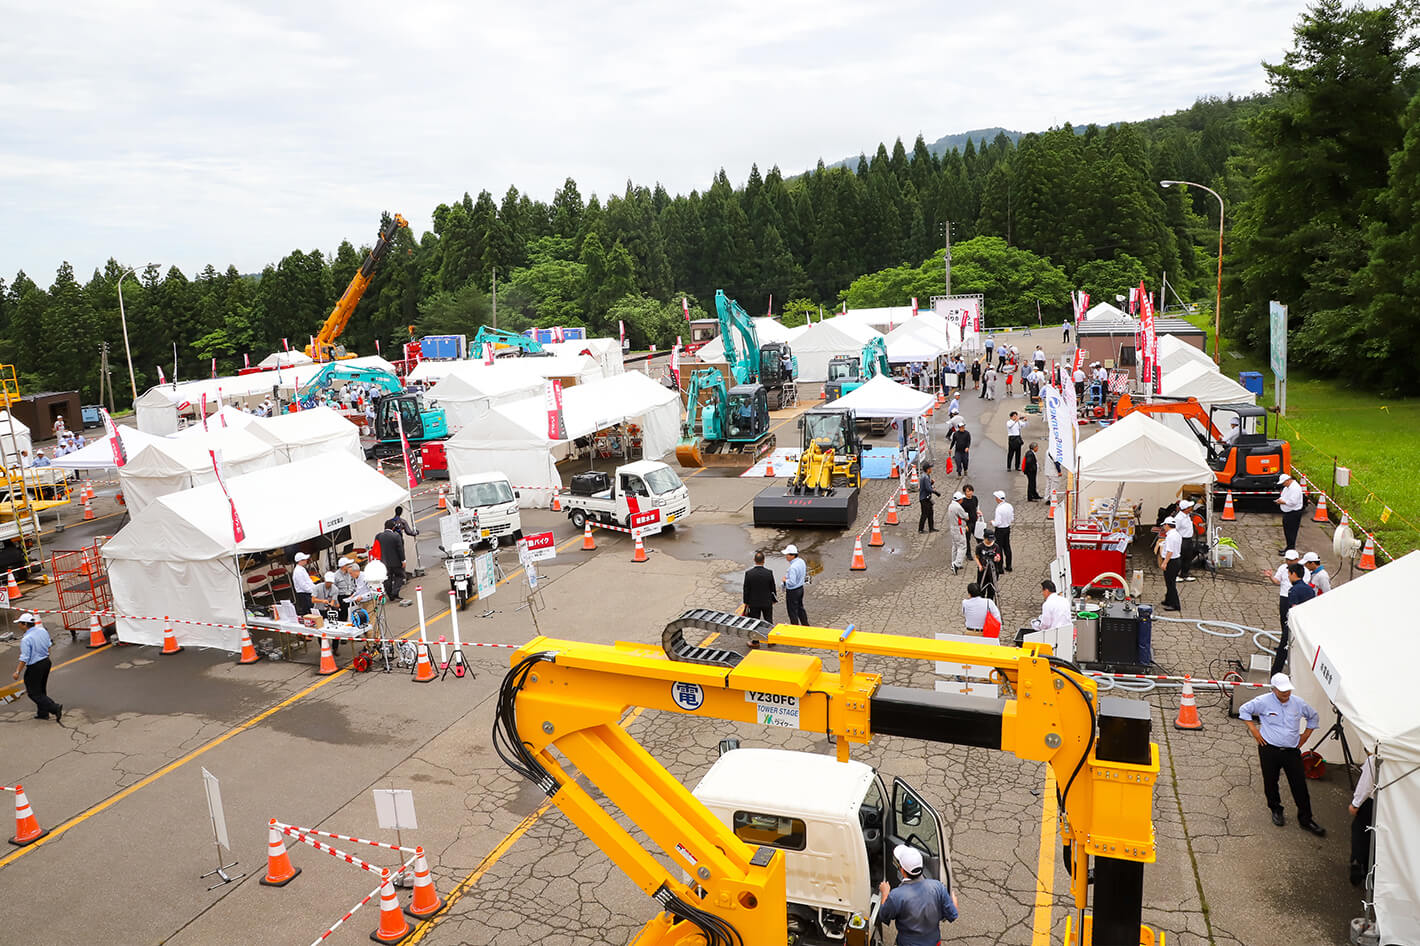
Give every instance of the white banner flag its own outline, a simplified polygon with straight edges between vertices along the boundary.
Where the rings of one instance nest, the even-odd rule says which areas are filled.
[[[1048,384],[1043,390],[1043,398],[1049,438],[1047,455],[1069,471],[1075,468],[1075,447],[1076,425],[1073,417],[1069,415],[1065,398],[1060,389]]]

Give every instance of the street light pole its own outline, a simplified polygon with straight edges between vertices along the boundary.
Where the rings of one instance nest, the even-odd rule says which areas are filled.
[[[136,275],[134,268],[130,268],[120,275],[117,286],[122,328],[133,399],[135,403],[137,399],[136,380],[132,363],[131,350],[126,325],[126,315],[123,302],[122,291],[122,280],[129,275]]]
[[[1220,342],[1221,328],[1221,296],[1224,216],[1225,212],[1223,197],[1211,188],[1194,182],[1166,180],[1160,182],[1161,187],[1167,188],[1175,184],[1199,188],[1206,191],[1218,200],[1220,209],[1218,237],[1218,253],[1217,284],[1215,306],[1215,351],[1214,355],[1215,365],[1221,370]]]

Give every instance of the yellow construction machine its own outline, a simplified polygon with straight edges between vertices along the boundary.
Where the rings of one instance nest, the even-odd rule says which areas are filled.
[[[856,518],[861,477],[862,444],[857,433],[854,411],[819,408],[808,411],[799,418],[801,445],[799,462],[794,474],[785,485],[768,487],[757,495],[753,503],[753,520],[756,527],[813,526],[849,527]]]
[[[534,783],[662,909],[633,940],[633,946],[872,946],[881,942],[876,882],[894,879],[889,856],[900,842],[921,849],[932,872],[950,883],[949,853],[915,794],[895,779],[890,799],[873,769],[849,758],[850,746],[888,735],[999,750],[1048,764],[1055,775],[1072,896],[1084,920],[1069,942],[1082,946],[1163,946],[1141,922],[1143,867],[1156,859],[1151,806],[1160,763],[1147,703],[1099,695],[1094,680],[1038,643],[1020,648],[764,622],[716,611],[692,608],[666,625],[660,646],[626,643],[602,646],[539,636],[515,652],[498,696],[494,743],[504,763]],[[731,747],[692,794],[618,724],[633,707],[826,734],[836,742],[836,756]],[[988,666],[1016,696],[1006,700],[884,685],[880,675],[857,669],[865,655]],[[836,807],[814,803],[830,790],[857,801]],[[833,838],[813,825],[826,818],[836,826]],[[821,654],[837,656],[837,670],[824,667]]]

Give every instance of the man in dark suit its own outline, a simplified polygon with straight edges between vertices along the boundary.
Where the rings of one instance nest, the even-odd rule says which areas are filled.
[[[1039,501],[1043,498],[1038,489],[1037,484],[1038,464],[1037,455],[1038,445],[1032,441],[1022,461],[1021,470],[1026,477],[1028,486],[1027,501]]]
[[[755,565],[745,572],[743,598],[745,616],[764,620],[773,623],[772,607],[777,598],[776,592],[777,582],[773,572],[764,565],[766,555],[761,551],[756,551],[754,558]]]

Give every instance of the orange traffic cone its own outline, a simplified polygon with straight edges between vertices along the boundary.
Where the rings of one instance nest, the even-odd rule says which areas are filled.
[[[323,633],[321,637],[321,646],[320,661],[317,674],[323,676],[335,674],[339,669],[336,664],[328,637]]]
[[[897,505],[894,503],[888,503],[886,515],[883,522],[888,525],[899,525],[899,519],[897,513]]]
[[[12,568],[8,573],[7,588],[8,599],[12,602],[22,597],[22,594],[16,580],[14,572]]]
[[[876,514],[872,520],[869,547],[883,547],[884,541],[879,520]]]
[[[941,390],[936,394],[936,405],[939,406],[947,402]]]
[[[644,563],[648,561],[648,558],[645,547],[639,530],[634,532],[634,549],[632,563]]]
[[[766,461],[766,465],[765,476],[772,478],[775,476],[773,469],[773,457],[771,454]]]
[[[432,659],[428,643],[422,643],[415,646],[418,653],[413,681],[422,683],[435,681],[437,677],[432,663]]]
[[[907,486],[904,482],[901,486],[899,495],[897,501],[897,505],[901,507],[907,507],[912,503],[908,491]]]
[[[438,495],[437,508],[440,510],[447,510],[448,506],[446,491],[443,487],[440,487]]]
[[[93,510],[91,501],[88,499],[83,500],[83,510],[82,521],[93,521],[96,517]]]
[[[1181,697],[1181,703],[1178,715],[1174,723],[1175,729],[1186,730],[1200,730],[1204,728],[1198,713],[1196,702],[1192,688],[1190,676],[1185,676]]]
[[[185,649],[177,644],[170,619],[165,616],[165,623],[162,648],[160,652],[161,655],[173,655],[181,652]]]
[[[442,899],[438,897],[422,846],[417,846],[414,865],[413,897],[405,912],[415,919],[423,919],[429,917],[440,909],[443,903]]]
[[[91,481],[86,481],[83,488],[82,498],[87,501],[93,501],[95,494]]]
[[[260,657],[255,650],[248,629],[243,625],[240,651],[239,664],[251,664],[259,661]]]
[[[867,570],[861,536],[855,538],[855,544],[849,570],[858,571]]]
[[[22,785],[17,785],[15,789],[16,809],[16,835],[9,840],[11,844],[18,846],[25,846],[34,842],[48,834],[47,830],[41,829],[26,796]]]
[[[1363,548],[1361,556],[1356,566],[1359,570],[1374,570],[1377,566],[1375,555],[1375,546],[1373,537],[1368,534]]]
[[[91,577],[91,573],[92,566],[86,549],[81,556],[80,574],[86,577]]]
[[[912,489],[918,489],[920,484],[916,467],[912,467],[909,484]]]
[[[1326,494],[1320,493],[1317,505],[1313,517],[1313,521],[1318,522],[1329,522],[1329,512]]]
[[[890,472],[890,478],[900,478],[900,472],[897,458],[893,458],[892,465]]]
[[[1221,521],[1235,521],[1236,519],[1232,492],[1229,489],[1225,498],[1224,506],[1220,518]]]
[[[1053,520],[1056,514],[1056,510],[1058,503],[1057,492],[1053,489],[1052,492],[1047,520]]]
[[[550,510],[556,512],[561,512],[562,510],[558,494],[555,490],[552,496]]]
[[[268,860],[268,874],[259,880],[261,885],[280,887],[288,884],[301,873],[301,868],[292,866],[282,835],[274,818],[269,823]]]
[[[596,546],[590,521],[584,523],[583,550],[595,550]]]
[[[384,475],[384,469],[382,459],[377,457],[376,460],[376,470],[380,475]]]
[[[91,614],[89,629],[90,637],[87,649],[97,649],[107,645],[108,641],[98,618],[97,614]]]
[[[390,879],[390,871],[386,868],[382,872],[380,915],[380,924],[378,929],[370,934],[372,940],[379,943],[392,944],[400,942],[411,932],[411,928],[400,908],[396,891]]]

